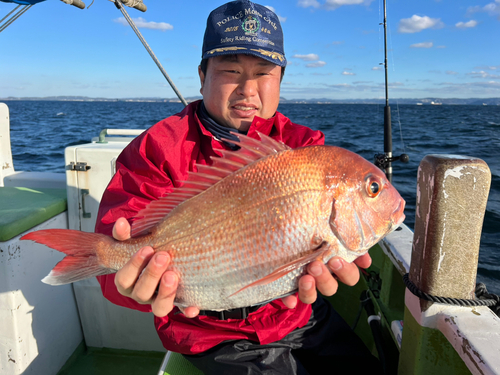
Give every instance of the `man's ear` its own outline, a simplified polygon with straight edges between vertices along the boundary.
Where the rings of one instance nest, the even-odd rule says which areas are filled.
[[[200,93],[203,94],[203,88],[205,77],[204,73],[202,71],[201,66],[198,66],[198,70],[200,81],[200,85],[201,85],[200,89]]]

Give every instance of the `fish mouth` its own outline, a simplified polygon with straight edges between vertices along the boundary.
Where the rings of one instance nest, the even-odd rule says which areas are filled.
[[[402,199],[401,199],[397,207],[394,211],[391,216],[392,227],[396,228],[397,227],[401,225],[405,219],[404,209],[405,207],[406,202]]]

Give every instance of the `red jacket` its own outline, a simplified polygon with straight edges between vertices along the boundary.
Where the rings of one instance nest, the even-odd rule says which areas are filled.
[[[225,148],[202,125],[196,113],[200,102],[193,102],[181,112],[158,123],[132,141],[123,151],[116,162],[116,173],[109,184],[101,201],[95,232],[111,235],[114,223],[120,217],[125,217],[131,222],[138,211],[146,207],[149,202],[169,193],[173,188],[181,185],[180,181],[187,180],[188,171],[194,171],[196,163],[205,164],[210,163],[210,156],[218,155],[214,150]],[[189,320],[175,308],[169,315],[163,318],[155,317],[155,326],[165,348],[172,351],[185,354],[196,354],[207,350],[225,340],[246,339],[265,344],[279,340],[296,328],[304,326],[309,320],[311,313],[311,307],[299,301],[295,309],[287,309],[279,299],[264,306],[249,315],[247,319],[231,319],[222,321],[212,317],[200,316]],[[319,131],[314,131],[306,127],[292,123],[289,119],[277,112],[273,118],[267,120],[256,117],[247,133],[251,137],[258,138],[256,130],[283,142],[293,148],[309,145],[324,143],[324,135]],[[118,293],[114,283],[114,274],[98,277],[104,296],[114,304],[146,312],[151,312],[151,305],[142,305]]]

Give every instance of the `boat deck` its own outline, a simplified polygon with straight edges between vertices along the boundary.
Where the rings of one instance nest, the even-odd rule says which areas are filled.
[[[118,374],[122,375],[133,374],[135,375],[140,374],[157,374],[161,366],[165,353],[149,351],[136,351],[116,349],[87,347],[83,342],[68,360],[58,373],[57,375],[86,375],[90,374],[95,375],[102,375]]]

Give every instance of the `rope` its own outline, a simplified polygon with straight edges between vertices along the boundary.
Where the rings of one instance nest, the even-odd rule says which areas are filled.
[[[433,296],[422,291],[409,280],[409,275],[407,272],[403,277],[406,287],[416,296],[427,301],[458,306],[488,306],[500,317],[500,297],[497,295],[491,294],[487,292],[485,284],[481,283],[476,284],[475,292],[477,299],[472,300],[470,299],[462,299],[445,297]]]
[[[493,300],[497,303],[490,307],[496,315],[500,317],[500,296],[490,293],[488,293],[486,286],[484,283],[478,283],[477,282],[475,291],[476,297],[480,299],[481,300]]]

